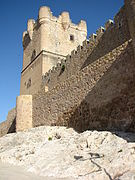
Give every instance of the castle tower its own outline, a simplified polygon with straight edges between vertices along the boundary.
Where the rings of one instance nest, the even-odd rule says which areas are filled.
[[[20,94],[23,95],[34,94],[39,91],[41,86],[42,80],[42,76],[50,69],[67,56],[73,50],[85,40],[87,36],[87,27],[86,22],[81,20],[78,26],[72,23],[68,12],[63,12],[58,18],[53,16],[49,7],[40,7],[39,13],[37,21],[32,19],[28,20],[27,29],[23,34],[23,67],[21,75],[21,83]]]

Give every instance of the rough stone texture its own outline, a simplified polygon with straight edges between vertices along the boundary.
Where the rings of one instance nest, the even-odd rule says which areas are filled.
[[[133,0],[125,0],[126,9],[126,13],[128,21],[129,28],[131,37],[133,39],[133,43],[134,53],[135,55],[135,37],[134,39],[135,35],[135,1]]]
[[[72,23],[68,13],[64,12],[57,18],[52,15],[51,10],[47,7],[41,7],[39,11],[39,14],[38,19],[36,22],[33,20],[28,20],[27,31],[23,33],[23,45],[24,49],[23,58],[23,69],[21,79],[21,83],[20,94],[23,95],[34,94],[40,90],[42,82],[42,76],[47,72],[60,61],[65,58],[68,54],[85,40],[87,36],[87,27],[86,22],[81,20],[79,24],[76,25]],[[29,87],[29,79],[31,79],[31,84]],[[70,39],[72,35],[73,39]]]
[[[134,61],[134,47],[131,42],[130,37],[134,38],[130,29],[128,26],[132,25],[131,12],[128,14],[129,9],[124,5],[114,19],[114,25],[110,21],[106,23],[106,31],[98,36],[101,29],[97,31],[96,39],[94,43],[95,36],[91,36],[89,43],[85,41],[82,47],[78,46],[78,51],[74,51],[71,53],[71,57],[67,56],[66,63],[62,62],[60,66],[48,73],[44,80],[45,88],[48,88],[49,92],[38,94],[33,96],[33,126],[46,125],[64,125],[69,127],[73,127],[78,131],[83,131],[89,129],[117,129],[127,131],[135,131],[135,115],[134,117],[135,109],[134,99],[135,97],[134,91],[135,87],[134,80],[135,75],[134,70],[135,66]],[[65,65],[69,63],[71,58],[71,69]],[[78,59],[80,63],[79,66],[74,66]],[[64,63],[66,69],[62,70]],[[92,48],[91,44],[92,40],[94,42]],[[88,49],[90,44],[90,50]]]
[[[101,57],[110,52],[114,49],[121,45],[125,42],[130,39],[130,34],[128,26],[127,16],[126,15],[125,7],[124,5],[116,15],[114,19],[114,24],[109,26],[103,35],[100,39],[99,42],[90,55],[87,60],[82,66],[82,68],[87,66],[89,64]]]
[[[33,126],[48,125],[63,125],[75,128],[78,131],[82,131],[88,129],[109,129],[114,128],[124,130],[134,130],[134,110],[135,112],[134,103],[134,82],[133,80],[135,75],[134,70],[135,66],[133,56],[133,51],[131,41],[127,42],[113,50],[113,51],[107,54],[103,57],[95,61],[78,73],[65,81],[60,83],[54,88],[50,92],[38,94],[33,96]]]
[[[3,121],[5,122],[0,123],[0,137],[5,135],[9,133],[12,133],[16,131],[16,109],[15,108],[13,109],[12,110],[8,112],[8,115],[6,121]]]
[[[30,95],[22,95],[18,97],[17,96],[16,109],[16,129],[17,133],[19,131],[24,131],[26,129],[32,128],[32,96]]]
[[[42,54],[28,67],[30,68],[28,68],[22,73],[21,78],[21,85],[20,94],[22,95],[26,95],[31,94],[31,92],[35,94],[36,92],[40,90],[40,88],[42,81]]]
[[[23,167],[21,165],[21,167],[10,165],[12,164],[5,163],[7,164],[3,163],[0,162],[0,179],[3,180],[18,180],[16,179],[23,180],[71,180],[70,176],[69,178],[62,178],[48,177],[44,177],[46,176],[42,177],[40,175],[40,177],[37,175],[33,173],[27,172],[27,170]],[[74,180],[73,178],[72,180]]]
[[[35,24],[34,22],[35,26],[37,25],[37,27],[34,27],[33,28],[33,33],[32,38],[29,37],[28,24],[27,26],[27,30],[25,34],[22,36],[24,36],[23,39],[23,46],[24,50],[23,55],[23,66],[22,70],[23,70],[30,64],[32,55],[32,53],[35,49],[37,56],[41,51],[40,44],[41,34],[40,29],[38,25],[37,23],[36,25],[36,21]]]
[[[40,176],[59,178],[66,178],[80,180],[134,180],[135,176],[135,134],[130,133],[116,132],[112,132],[105,131],[101,132],[95,131],[87,131],[83,133],[79,134],[72,129],[68,129],[64,127],[39,127],[25,132],[21,132],[0,138],[0,158],[3,163],[10,163],[14,165],[24,166],[28,171],[36,174]]]
[[[56,86],[57,84],[57,83],[65,81],[65,79],[69,78],[70,77],[76,73],[81,69],[81,67],[87,59],[95,47],[98,41],[89,40],[85,40],[83,43],[83,46],[79,46],[76,48],[78,49],[71,52],[71,55],[69,55],[59,63],[43,76],[43,80],[42,87],[47,86],[49,90],[50,90]],[[64,70],[62,70],[62,69],[64,65]]]

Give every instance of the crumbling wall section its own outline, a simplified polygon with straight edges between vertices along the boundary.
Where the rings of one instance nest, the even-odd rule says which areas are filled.
[[[15,108],[13,109],[12,110],[8,112],[8,115],[6,121],[2,122],[0,125],[0,137],[1,137],[9,133],[12,133],[16,131],[16,109]]]

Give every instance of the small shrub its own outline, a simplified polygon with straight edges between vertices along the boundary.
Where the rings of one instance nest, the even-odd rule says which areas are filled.
[[[122,150],[121,148],[118,152],[118,153],[122,152]]]
[[[59,76],[65,71],[65,65],[63,64],[61,68]]]
[[[52,137],[48,137],[48,141],[52,141]]]
[[[61,71],[64,72],[65,68],[65,65],[62,65]]]

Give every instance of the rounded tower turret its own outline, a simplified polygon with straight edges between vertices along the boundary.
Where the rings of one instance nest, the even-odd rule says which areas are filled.
[[[64,29],[68,29],[70,25],[71,22],[69,13],[67,12],[62,12],[61,16],[62,18],[62,25]]]
[[[32,38],[33,32],[35,21],[34,19],[29,19],[27,23],[27,30],[29,34],[30,38],[31,40]]]
[[[42,23],[46,18],[50,19],[52,14],[50,8],[46,6],[42,6],[39,10],[39,16],[38,14],[39,23]]]

